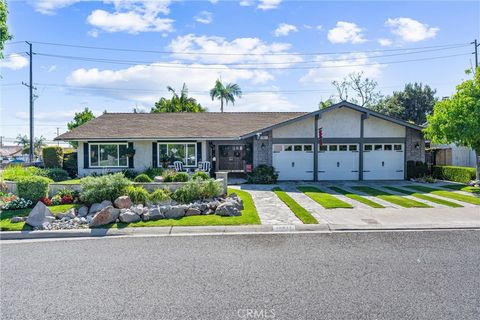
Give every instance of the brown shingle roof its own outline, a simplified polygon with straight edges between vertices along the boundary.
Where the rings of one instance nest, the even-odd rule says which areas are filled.
[[[188,138],[236,138],[286,121],[307,114],[303,112],[227,112],[223,113],[211,112],[199,113],[107,113],[57,137],[56,140],[114,139],[137,139]]]

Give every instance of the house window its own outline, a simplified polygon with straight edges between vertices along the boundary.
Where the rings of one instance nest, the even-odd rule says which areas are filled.
[[[349,145],[349,151],[351,151],[356,152],[357,150],[357,145]]]
[[[280,144],[274,144],[273,147],[273,152],[276,153],[280,153],[282,150],[282,145]]]
[[[324,152],[328,150],[328,146],[326,145],[320,145],[319,148],[319,152]]]
[[[313,146],[311,145],[303,145],[304,151],[307,152],[312,152],[312,150]]]
[[[293,146],[291,145],[284,145],[284,151],[292,151],[293,150]]]
[[[329,151],[337,151],[337,147],[338,149],[337,145],[329,145]]]
[[[364,151],[372,151],[372,145],[368,144],[364,145]]]
[[[171,165],[173,166],[173,161],[180,161],[186,166],[193,167],[197,167],[197,147],[196,143],[158,143],[158,152],[159,166],[161,166],[162,160],[166,158],[172,161]]]
[[[128,145],[127,143],[116,144],[108,143],[90,143],[89,146],[89,159],[90,163],[89,166],[93,168],[98,167],[98,168],[107,167],[128,167],[128,158],[126,154],[127,153]]]
[[[397,151],[402,151],[402,145],[400,144],[395,144],[394,146],[394,150]]]
[[[294,145],[294,151],[302,151],[302,145]]]
[[[389,145],[384,145],[384,150],[387,151],[392,151],[392,145],[388,144]]]
[[[339,151],[347,151],[347,145],[339,145]]]
[[[381,151],[383,147],[382,145],[374,145],[374,150],[377,151]]]

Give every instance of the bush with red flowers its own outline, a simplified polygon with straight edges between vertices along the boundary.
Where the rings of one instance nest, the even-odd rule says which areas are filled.
[[[47,206],[51,206],[52,204],[51,198],[50,200],[48,197],[43,197],[38,200],[43,203]]]
[[[64,204],[72,204],[74,201],[74,197],[71,195],[64,195],[61,199],[61,203]]]

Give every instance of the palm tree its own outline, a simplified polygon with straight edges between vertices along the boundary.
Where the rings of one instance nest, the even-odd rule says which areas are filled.
[[[224,100],[227,106],[230,101],[233,105],[235,101],[235,97],[241,98],[242,94],[241,89],[238,84],[234,84],[230,83],[224,86],[220,79],[217,79],[214,88],[210,89],[210,94],[212,101],[218,98],[221,102],[221,113],[223,110]]]
[[[167,99],[163,97],[157,102],[155,103],[155,107],[151,108],[151,113],[170,112],[205,112],[206,110],[197,102],[195,98],[188,97],[188,89],[185,83],[184,83],[179,96],[176,92],[172,87],[168,86],[167,88],[169,92],[173,95],[171,99]]]

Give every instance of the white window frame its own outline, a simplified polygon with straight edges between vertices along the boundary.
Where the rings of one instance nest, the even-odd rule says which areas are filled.
[[[129,167],[129,163],[130,157],[127,156],[127,164],[124,166],[120,166],[119,161],[120,163],[120,153],[119,149],[120,145],[125,145],[128,149],[128,143],[89,143],[88,146],[89,147],[88,152],[89,152],[88,156],[89,168],[127,168]],[[91,158],[92,154],[91,150],[93,145],[97,146],[98,150],[102,145],[116,145],[117,147],[117,166],[101,166],[100,163],[100,151],[99,149],[98,152],[98,163],[100,164],[95,166],[91,164],[92,160]]]
[[[167,155],[169,152],[169,145],[174,145],[172,144],[179,145],[184,145],[185,150],[186,152],[185,157],[182,162],[184,167],[192,168],[196,168],[198,164],[198,159],[197,155],[198,153],[197,146],[197,142],[157,142],[157,167],[161,167],[162,166],[159,160],[160,160],[160,145],[166,145],[167,147]],[[195,148],[195,164],[193,165],[187,165],[187,150],[188,150],[187,146],[193,144]],[[173,167],[173,164],[171,164],[170,167]]]

